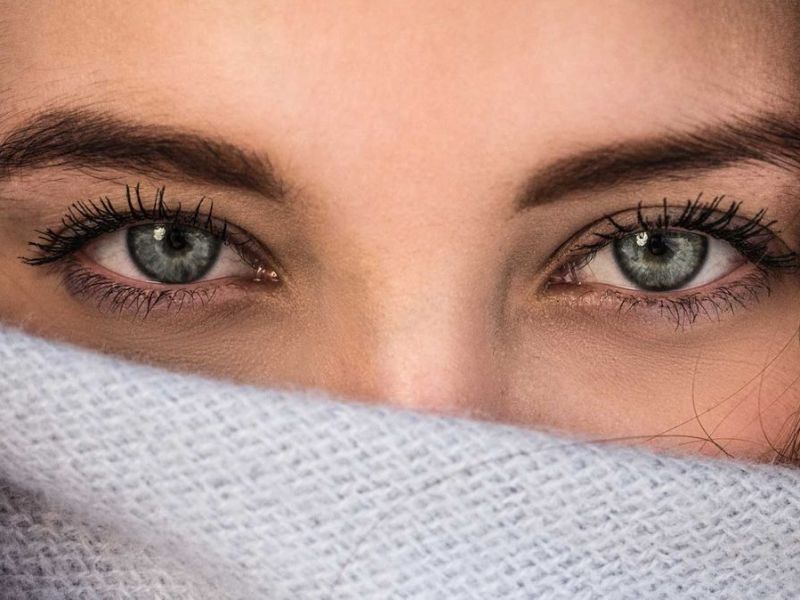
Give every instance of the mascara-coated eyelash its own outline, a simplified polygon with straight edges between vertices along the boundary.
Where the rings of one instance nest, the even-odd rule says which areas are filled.
[[[742,202],[731,202],[727,208],[720,210],[720,206],[725,198],[724,194],[704,203],[701,193],[693,200],[687,200],[677,218],[670,213],[671,208],[666,198],[662,199],[661,210],[654,219],[645,214],[645,206],[640,201],[636,210],[636,222],[632,224],[622,224],[611,214],[603,218],[612,228],[611,233],[597,232],[593,234],[598,239],[594,242],[577,246],[574,253],[583,254],[583,259],[590,258],[593,253],[618,239],[636,232],[655,232],[671,230],[682,230],[702,233],[728,243],[750,261],[762,268],[778,270],[797,269],[799,265],[797,252],[774,253],[769,246],[778,238],[778,232],[772,229],[776,221],[766,219],[766,209],[761,209],[752,216],[737,222]]]
[[[156,222],[193,227],[207,231],[238,251],[244,260],[251,263],[257,260],[256,253],[250,246],[257,246],[255,240],[248,235],[231,231],[226,220],[220,221],[213,216],[213,203],[208,203],[208,212],[202,213],[206,199],[201,198],[192,211],[185,211],[180,203],[171,209],[165,201],[165,188],[161,187],[156,192],[151,206],[146,206],[141,196],[140,188],[137,184],[133,189],[126,185],[125,192],[126,211],[118,211],[108,197],[87,201],[78,201],[71,205],[62,219],[61,231],[50,229],[36,231],[40,239],[28,243],[38,251],[36,256],[20,258],[24,263],[34,266],[53,263],[73,254],[82,248],[90,241],[104,234],[113,232],[132,224],[146,222]]]
[[[649,292],[645,289],[609,286],[602,280],[589,281],[588,289],[577,297],[614,301],[619,311],[649,308],[672,318],[678,326],[694,322],[700,315],[718,320],[723,312],[733,312],[754,303],[764,294],[769,295],[773,278],[783,272],[797,272],[800,266],[797,253],[786,248],[774,227],[775,221],[767,220],[765,210],[760,210],[750,217],[740,217],[741,201],[722,207],[723,195],[704,203],[701,194],[679,206],[671,206],[666,199],[656,206],[637,205],[634,219],[624,219],[625,210],[611,215],[583,230],[577,237],[591,236],[590,241],[573,245],[547,283],[548,290],[564,285],[581,286],[580,273],[608,246],[630,245],[632,237],[643,244],[654,236],[678,238],[685,232],[701,234],[725,243],[744,260],[742,265],[750,264],[749,272],[742,274],[744,267],[737,270],[738,277],[722,276],[719,281],[707,280],[707,284]],[[609,263],[604,254],[604,265]]]
[[[177,313],[186,306],[198,305],[203,306],[213,300],[219,288],[196,288],[152,289],[141,288],[114,281],[80,264],[72,258],[68,258],[69,263],[65,271],[64,284],[68,291],[78,297],[97,299],[98,308],[106,307],[112,311],[120,313],[126,311],[135,316],[147,317],[155,307],[174,308]]]

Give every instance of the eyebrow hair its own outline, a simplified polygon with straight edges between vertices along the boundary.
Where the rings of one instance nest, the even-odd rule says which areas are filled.
[[[0,180],[24,170],[56,166],[63,166],[81,169],[114,168],[150,175],[177,177],[225,187],[254,191],[276,200],[286,197],[286,185],[278,177],[267,158],[244,150],[226,141],[171,127],[147,124],[121,118],[110,113],[84,109],[44,111],[15,129],[0,141]]]
[[[146,174],[178,177],[225,187],[248,190],[276,200],[286,198],[288,188],[274,170],[267,157],[246,151],[226,141],[175,128],[127,120],[109,113],[86,109],[63,109],[41,113],[17,128],[0,141],[0,180],[23,170],[57,166],[80,168],[114,168]],[[552,202],[570,193],[605,190],[619,186],[661,179],[680,179],[747,161],[761,162],[785,168],[800,169],[800,127],[795,117],[768,113],[754,116],[741,116],[720,124],[708,125],[686,132],[668,132],[664,135],[603,146],[558,159],[539,169],[527,179],[515,202],[518,211]]]
[[[746,162],[759,162],[787,169],[800,169],[800,125],[795,117],[770,113],[753,116],[739,116],[727,122],[704,126],[692,131],[672,132],[646,139],[618,143],[587,150],[578,154],[556,160],[535,172],[526,182],[516,200],[516,209],[522,210],[555,201],[570,193],[608,190],[622,185],[640,183],[655,180],[677,180]]]

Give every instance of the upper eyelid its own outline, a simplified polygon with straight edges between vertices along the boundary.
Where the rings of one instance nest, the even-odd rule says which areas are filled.
[[[775,227],[776,221],[768,219],[766,209],[761,209],[748,215],[741,215],[743,202],[724,204],[725,196],[718,196],[706,202],[701,192],[692,200],[671,204],[665,197],[660,204],[642,204],[608,214],[584,227],[559,246],[548,261],[547,271],[554,272],[586,259],[619,237],[642,229],[642,211],[652,211],[673,216],[684,214],[688,205],[693,203],[698,207],[708,207],[713,209],[706,219],[706,224],[715,224],[716,231],[709,231],[710,227],[702,228],[673,225],[678,220],[671,218],[668,227],[703,233],[732,244],[739,252],[752,251],[750,258],[761,253],[761,263],[779,269],[794,271],[800,269],[800,256],[786,244]],[[746,247],[748,239],[732,241],[730,232],[749,223],[753,225],[749,233],[751,240],[761,237],[752,249]],[[787,252],[770,254],[766,248],[773,242],[779,243]],[[731,218],[721,224],[710,218],[717,214],[724,214],[728,210]],[[577,241],[590,235],[594,236],[594,243],[577,244]],[[626,227],[617,227],[627,214],[629,223]],[[596,232],[605,223],[605,234]],[[650,229],[657,228],[655,223],[650,222]],[[684,223],[683,225],[698,225],[698,223]],[[739,224],[732,227],[727,227],[734,222]],[[632,221],[629,216],[636,216]]]
[[[244,229],[214,215],[213,204],[202,197],[198,200],[193,209],[187,210],[180,202],[171,207],[165,197],[165,187],[156,189],[152,202],[144,201],[138,183],[135,187],[126,186],[124,209],[120,209],[107,197],[102,197],[97,200],[79,201],[72,204],[62,218],[60,230],[49,228],[37,231],[39,238],[28,243],[37,250],[37,255],[19,257],[24,263],[35,266],[55,262],[81,249],[84,245],[105,234],[139,223],[163,221],[176,222],[205,229],[234,247],[253,268],[266,265],[280,270],[280,264],[269,248]],[[233,242],[235,236],[240,237]]]

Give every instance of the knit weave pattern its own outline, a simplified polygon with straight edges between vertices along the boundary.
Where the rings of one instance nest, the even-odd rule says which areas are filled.
[[[0,599],[114,598],[319,600],[326,599],[464,599],[545,598],[564,599],[800,598],[800,473],[790,468],[660,455],[644,450],[592,444],[549,433],[342,402],[319,394],[260,389],[173,373],[42,340],[11,329],[0,329]]]

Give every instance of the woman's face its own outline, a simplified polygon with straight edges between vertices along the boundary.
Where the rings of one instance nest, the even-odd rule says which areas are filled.
[[[171,367],[260,384],[314,387],[361,399],[536,426],[551,426],[603,438],[628,437],[670,448],[762,458],[787,439],[800,403],[798,167],[800,155],[797,43],[800,25],[792,2],[450,2],[222,3],[204,8],[168,2],[0,4],[0,318],[49,336]]]

